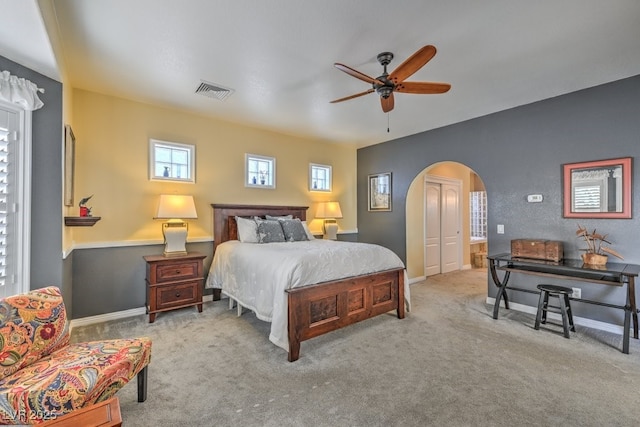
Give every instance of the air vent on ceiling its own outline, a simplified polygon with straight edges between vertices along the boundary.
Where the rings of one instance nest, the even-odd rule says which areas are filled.
[[[220,85],[207,82],[202,80],[200,84],[195,91],[196,94],[200,94],[209,97],[217,99],[223,101],[231,95],[234,91],[233,89],[227,88]]]

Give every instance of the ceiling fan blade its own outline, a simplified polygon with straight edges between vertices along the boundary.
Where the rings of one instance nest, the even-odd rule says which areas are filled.
[[[417,51],[397,67],[394,71],[390,73],[389,78],[392,82],[396,84],[403,81],[421,68],[436,55],[436,48],[431,45],[427,45]]]
[[[355,98],[374,92],[374,90],[373,88],[366,91],[356,94],[352,95],[342,98],[331,101],[329,102],[332,103],[336,103],[348,100]]]
[[[451,85],[447,83],[421,82],[404,82],[397,85],[394,90],[395,91],[403,93],[424,94],[438,94],[447,92],[451,87]]]
[[[350,75],[368,83],[372,84],[376,83],[382,85],[385,83],[381,81],[364,74],[358,71],[343,64],[338,63],[334,63],[334,66],[338,69]]]
[[[394,97],[392,92],[387,98],[380,97],[383,112],[387,113],[388,112],[394,109]]]

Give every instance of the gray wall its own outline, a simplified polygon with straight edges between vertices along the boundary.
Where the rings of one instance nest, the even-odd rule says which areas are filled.
[[[76,249],[72,252],[73,262],[73,303],[74,309],[72,317],[74,319],[139,308],[145,306],[146,290],[145,284],[146,264],[143,257],[147,255],[158,255],[163,253],[164,245],[149,245],[145,246],[99,248],[95,249]],[[212,260],[213,248],[213,242],[205,243],[187,243],[188,252],[196,251],[207,255],[204,261],[205,278]],[[354,241],[357,239],[357,234],[340,234],[338,240]],[[205,295],[211,294],[213,290],[205,289]]]
[[[142,257],[149,255],[161,255],[164,249],[164,245],[149,245],[128,247],[89,249],[77,249],[72,252],[73,258],[73,279],[74,283],[73,292],[74,319],[145,307],[146,291],[145,277],[146,273],[146,263]],[[213,250],[213,242],[205,243],[187,243],[188,252],[200,252],[207,255],[204,261],[205,278],[211,263]],[[213,292],[207,289],[205,295]]]
[[[68,311],[72,313],[71,300],[71,278],[64,273],[62,257],[62,134],[62,84],[38,73],[0,56],[0,70],[6,70],[13,74],[30,80],[46,92],[38,95],[45,105],[32,113],[32,139],[31,254],[30,289],[35,289],[50,285],[56,285],[62,289]]]
[[[488,247],[490,253],[509,252],[511,238],[540,238],[564,241],[566,256],[578,259],[581,245],[575,234],[578,220],[562,218],[562,164],[568,163],[630,156],[636,158],[640,152],[640,75],[622,80],[392,141],[360,149],[357,157],[358,179],[358,218],[359,240],[378,243],[388,247],[406,261],[405,234],[405,201],[409,185],[424,168],[441,161],[455,161],[465,164],[477,173],[486,185],[488,197]],[[625,262],[640,264],[640,213],[636,187],[633,192],[633,220],[579,220],[580,224],[608,234],[614,248],[625,256]],[[393,199],[393,212],[367,212],[367,174],[392,171]],[[622,311],[578,303],[574,309],[576,315],[614,323],[621,323]],[[583,289],[583,298],[625,302],[622,290],[595,284],[579,284]],[[514,293],[512,299],[523,304],[535,305],[535,295]],[[534,277],[517,275],[512,280],[519,285],[532,286],[537,282]],[[527,194],[543,194],[545,202],[534,204],[525,202]],[[632,180],[639,187],[640,165],[634,164]],[[496,234],[496,224],[505,224],[505,235]],[[488,279],[489,294],[495,297],[496,289]]]

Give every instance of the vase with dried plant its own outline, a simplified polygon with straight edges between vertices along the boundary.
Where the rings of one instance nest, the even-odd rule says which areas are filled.
[[[595,229],[591,232],[578,224],[578,230],[576,231],[576,235],[584,240],[587,245],[587,249],[580,249],[586,252],[582,256],[583,261],[585,264],[596,265],[603,265],[607,263],[608,259],[608,255],[612,255],[620,259],[624,259],[623,256],[613,249],[602,244],[612,244],[607,239],[607,234],[598,234]]]

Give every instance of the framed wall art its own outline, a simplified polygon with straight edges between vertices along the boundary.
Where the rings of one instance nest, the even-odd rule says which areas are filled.
[[[381,173],[377,174],[368,175],[368,211],[392,211],[391,199],[392,194],[391,185],[391,173]]]
[[[74,179],[75,157],[75,137],[70,125],[65,125],[64,146],[64,206],[73,206],[74,200]]]

